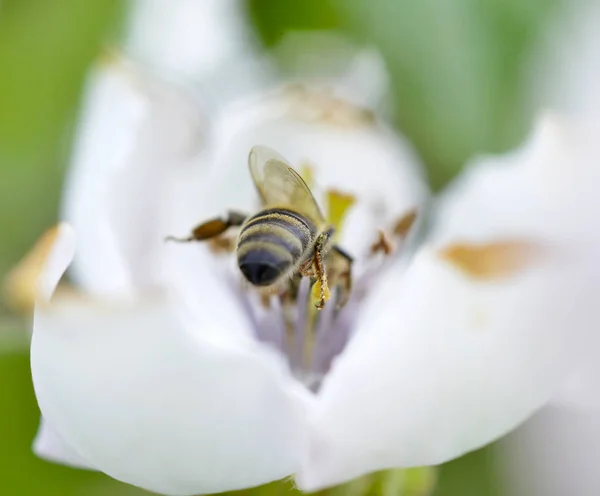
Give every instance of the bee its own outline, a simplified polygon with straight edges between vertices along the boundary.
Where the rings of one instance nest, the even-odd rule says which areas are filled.
[[[350,271],[351,257],[333,243],[334,228],[325,219],[311,191],[303,179],[280,154],[268,147],[257,145],[250,150],[248,161],[250,173],[259,195],[262,207],[257,213],[250,215],[230,210],[225,217],[212,219],[196,226],[187,238],[168,237],[167,239],[180,242],[203,241],[218,237],[231,227],[240,227],[236,245],[237,264],[244,278],[252,285],[259,288],[278,288],[297,277],[307,276],[313,279],[313,290],[316,294],[315,306],[320,310],[330,296],[326,260],[330,261],[332,268],[344,267],[342,270],[332,270],[333,282],[343,281],[344,290],[338,306],[344,305],[350,290]]]

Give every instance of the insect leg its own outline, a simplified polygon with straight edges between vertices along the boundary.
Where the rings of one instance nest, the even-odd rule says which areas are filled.
[[[306,277],[315,277],[316,275],[313,265],[313,258],[311,257],[306,261],[302,263],[298,269],[298,272],[301,276]]]
[[[242,225],[248,215],[235,211],[228,211],[226,218],[218,218],[212,219],[196,226],[188,237],[183,238],[179,238],[172,236],[166,236],[165,241],[185,242],[209,240],[222,234],[231,227]]]
[[[313,295],[315,288],[318,293],[317,301],[314,305],[319,309],[323,309],[325,302],[330,298],[330,292],[328,286],[327,275],[324,263],[324,251],[329,239],[329,233],[326,232],[322,234],[317,238],[314,249],[314,254],[313,259],[316,282],[313,288]]]
[[[337,301],[337,308],[340,309],[346,304],[350,296],[352,288],[352,278],[351,271],[353,258],[339,247],[334,245],[330,251],[332,281],[335,287],[338,288]]]

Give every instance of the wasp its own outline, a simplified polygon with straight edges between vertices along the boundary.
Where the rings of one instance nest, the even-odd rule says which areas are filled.
[[[187,238],[170,237],[166,239],[180,242],[203,241],[215,238],[223,234],[231,227],[240,227],[236,245],[237,264],[242,275],[253,286],[264,289],[270,289],[288,286],[299,277],[312,277],[316,308],[321,309],[330,297],[328,278],[341,288],[337,306],[343,306],[347,300],[351,286],[350,267],[353,259],[333,242],[335,229],[326,220],[311,191],[303,179],[279,153],[269,147],[258,145],[251,149],[248,160],[250,173],[259,195],[262,209],[250,216],[237,211],[229,211],[226,216],[209,220],[195,227]]]

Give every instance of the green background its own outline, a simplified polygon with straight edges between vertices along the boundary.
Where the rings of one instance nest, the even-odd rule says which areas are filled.
[[[433,185],[437,190],[456,174],[468,158],[479,152],[506,150],[519,142],[532,122],[525,84],[530,51],[559,0],[249,0],[251,19],[266,46],[273,46],[290,29],[332,28],[345,31],[354,38],[376,44],[384,56],[391,72],[398,128],[414,142],[427,167]],[[4,274],[28,249],[43,230],[55,222],[63,177],[80,94],[87,67],[106,42],[118,40],[126,5],[114,0],[0,0],[0,275]],[[102,475],[69,469],[37,460],[29,450],[37,427],[38,413],[31,383],[25,332],[27,323],[0,304],[0,495],[131,495],[143,492],[115,482]],[[494,477],[493,448],[488,448],[442,467],[436,496],[483,496],[500,494],[501,482]]]

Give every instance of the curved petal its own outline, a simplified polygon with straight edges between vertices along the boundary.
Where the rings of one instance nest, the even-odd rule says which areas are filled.
[[[38,261],[42,264],[37,275],[37,298],[40,304],[48,304],[63,274],[73,259],[75,250],[75,234],[71,226],[65,223],[61,223],[53,229],[48,232],[45,241],[47,251],[44,255],[43,260]],[[71,446],[65,442],[52,426],[42,416],[38,432],[33,443],[33,451],[40,457],[77,468],[92,468]]]
[[[33,443],[33,449],[34,453],[42,458],[76,468],[87,469],[92,469],[88,462],[83,459],[75,450],[64,441],[54,428],[53,429],[42,416],[39,428]]]
[[[597,414],[592,414],[564,407],[551,406],[543,409],[522,426],[500,443],[496,459],[500,462],[501,474],[511,495],[518,496],[562,496],[566,495],[593,496],[600,493],[600,475],[597,469],[597,462],[600,456],[600,418]]]
[[[562,111],[597,122],[600,115],[600,95],[597,90],[600,83],[600,4],[596,2],[575,2],[566,4],[556,11],[554,22],[550,22],[538,51],[531,89],[536,97],[545,99],[544,103],[551,104]],[[591,353],[581,361],[581,366],[565,383],[554,399],[555,404],[583,409],[592,412],[597,412],[600,408],[600,399],[598,395],[600,374],[598,353],[593,353],[600,347],[595,343],[589,346]]]
[[[135,130],[143,118],[144,110],[143,100],[119,71],[106,70],[101,67],[90,78],[71,160],[70,170],[65,187],[63,203],[63,218],[75,226],[79,234],[78,259],[70,269],[75,280],[86,289],[93,292],[103,293],[130,287],[131,281],[126,263],[119,251],[108,221],[105,214],[106,206],[104,202],[107,180],[128,154],[134,141]]]
[[[559,407],[561,406],[570,408],[597,415],[600,411],[600,396],[598,393],[600,389],[599,379],[600,375],[598,360],[598,346],[592,341],[589,347],[589,352],[581,357],[580,365],[576,369],[561,386],[553,398],[552,404]]]
[[[75,244],[74,233],[70,225],[63,223],[59,224],[47,230],[23,258],[7,275],[3,283],[3,287],[6,304],[19,311],[26,313],[32,313],[36,300],[46,301],[50,299],[61,276],[73,257]]]
[[[309,90],[298,95],[283,92],[265,95],[259,99],[242,101],[226,109],[215,122],[212,145],[208,154],[211,169],[204,184],[199,184],[188,200],[180,202],[186,205],[188,213],[180,212],[177,219],[187,218],[188,228],[203,218],[210,218],[230,208],[245,211],[255,211],[258,207],[258,198],[247,168],[247,157],[252,146],[262,143],[280,152],[299,172],[309,169],[317,186],[314,191],[323,208],[325,204],[325,192],[332,189],[355,197],[356,202],[349,215],[355,215],[354,220],[346,222],[342,231],[341,244],[354,255],[360,256],[375,239],[377,229],[386,227],[398,218],[422,204],[428,193],[418,162],[409,145],[386,126],[344,101]],[[311,106],[317,117],[301,114],[300,107],[305,110]]]
[[[137,128],[133,147],[116,172],[108,178],[107,191],[105,198],[110,225],[115,235],[119,249],[126,261],[135,287],[140,288],[154,287],[162,282],[162,261],[166,250],[164,238],[170,229],[169,203],[176,201],[172,194],[172,185],[178,182],[181,176],[201,182],[204,172],[203,164],[199,159],[204,140],[199,107],[179,89],[164,82],[141,75],[146,102],[146,116]]]
[[[533,55],[530,66],[531,82],[529,89],[531,98],[535,104],[556,109],[576,115],[584,115],[596,117],[600,114],[600,99],[597,89],[600,82],[600,57],[598,56],[600,48],[600,7],[597,2],[580,1],[566,3],[554,10],[554,16],[545,23],[545,30],[540,37],[540,43]]]
[[[134,302],[87,301],[57,294],[51,303],[40,304],[36,309],[31,350],[31,365],[35,390],[42,413],[64,442],[93,466],[117,479],[164,494],[180,495],[217,492],[257,485],[289,475],[296,470],[304,431],[304,398],[278,356],[243,336],[235,340],[214,339],[210,336],[228,335],[222,325],[242,327],[248,324],[231,302],[213,299],[210,276],[204,289],[204,298],[196,303],[204,309],[202,327],[187,331],[167,299],[160,297]]]
[[[258,87],[274,72],[267,59],[259,56],[260,49],[248,27],[244,5],[241,0],[175,0],[166,3],[160,0],[137,0],[131,3],[128,31],[124,45],[126,50],[133,58],[154,69],[159,73],[193,82],[208,107],[216,107],[239,93]]]
[[[600,279],[596,262],[598,244],[584,246],[591,238],[595,215],[575,215],[591,202],[591,191],[582,174],[588,174],[596,158],[579,155],[579,147],[569,148],[569,134],[555,121],[547,118],[523,149],[494,164],[484,162],[459,181],[444,200],[428,245],[421,248],[406,270],[397,264],[373,294],[359,323],[356,335],[326,377],[312,416],[309,447],[297,480],[300,488],[310,490],[348,480],[363,473],[388,467],[438,464],[486,444],[509,431],[547,401],[580,354],[584,335],[600,323],[600,313],[594,300]]]
[[[70,224],[62,222],[57,225],[53,234],[52,245],[43,262],[42,272],[38,275],[37,288],[37,295],[40,300],[45,302],[49,301],[54,293],[59,282],[66,269],[73,259],[75,253],[76,241],[75,232]]]
[[[390,91],[390,77],[382,55],[374,48],[358,46],[346,36],[334,31],[292,31],[285,34],[273,49],[276,58],[285,62],[286,76],[292,84],[303,84],[309,82],[311,86],[330,88],[338,95],[358,105],[384,112],[390,112],[392,107],[389,103]]]
[[[131,293],[141,284],[154,282],[153,268],[159,243],[162,238],[160,201],[170,180],[195,153],[201,141],[199,110],[180,90],[141,72],[127,61],[113,57],[97,66],[91,75],[75,142],[70,171],[64,192],[63,217],[75,226],[79,237],[78,256],[71,270],[77,283],[94,294]],[[153,220],[144,223],[139,212]]]

